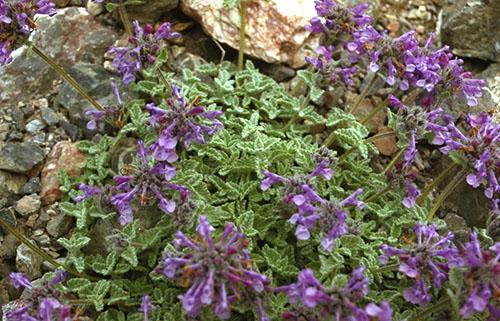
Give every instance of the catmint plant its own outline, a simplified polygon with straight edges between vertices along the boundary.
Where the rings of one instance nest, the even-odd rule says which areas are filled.
[[[168,22],[161,24],[156,30],[152,25],[148,24],[141,26],[138,21],[133,21],[134,31],[134,35],[130,36],[128,40],[128,46],[124,47],[113,47],[107,52],[114,57],[112,65],[118,72],[122,76],[124,84],[129,84],[135,81],[138,72],[150,65],[154,64],[159,53],[163,45],[162,40],[179,38],[180,34],[172,30],[172,25]]]
[[[343,288],[332,287],[332,288],[325,287],[320,281],[316,279],[311,269],[302,270],[299,274],[297,283],[275,288],[275,292],[282,292],[287,294],[289,302],[294,308],[286,312],[282,316],[284,320],[305,320],[310,321],[345,320],[368,321],[372,320],[387,321],[392,320],[392,310],[387,302],[383,301],[380,307],[372,303],[364,308],[360,307],[360,302],[368,293],[369,279],[364,276],[364,268],[360,267],[353,271],[351,277]]]
[[[0,65],[8,64],[12,61],[11,52],[20,47],[28,38],[30,34],[36,27],[36,22],[34,18],[35,14],[46,14],[51,16],[56,14],[55,5],[52,1],[46,0],[0,0]]]
[[[190,147],[192,143],[205,144],[207,137],[214,135],[216,132],[223,129],[223,124],[217,119],[223,112],[219,110],[207,110],[202,106],[195,106],[188,104],[182,95],[179,87],[172,85],[172,96],[159,106],[153,103],[148,104],[144,107],[150,112],[149,124],[159,131],[159,137],[150,147],[156,160],[161,161],[174,162],[178,160],[177,148],[181,146],[186,150]]]
[[[128,175],[114,176],[115,187],[114,188],[115,194],[111,196],[110,201],[117,209],[120,215],[119,220],[120,224],[124,225],[130,223],[133,219],[133,215],[132,202],[139,198],[140,205],[144,206],[150,203],[152,199],[158,201],[158,207],[165,213],[173,213],[177,205],[170,196],[166,196],[166,193],[178,192],[180,196],[179,201],[181,203],[186,202],[191,194],[187,188],[170,182],[176,176],[176,169],[162,162],[156,162],[146,148],[143,142],[139,140],[138,145],[138,154],[137,163],[129,165],[129,171]]]
[[[44,280],[40,285],[35,287],[24,273],[12,272],[9,275],[11,283],[15,288],[25,288],[29,294],[27,299],[25,299],[24,305],[13,310],[9,311],[5,314],[7,321],[67,321],[72,319],[71,314],[71,307],[60,302],[61,293],[53,288],[55,285],[64,281],[69,276],[65,271],[58,270],[55,277],[49,282]]]
[[[143,319],[144,321],[148,321],[149,319],[149,315],[152,310],[156,308],[155,307],[151,302],[151,297],[150,299],[149,295],[144,295],[141,301],[139,311],[143,313]]]
[[[413,288],[408,288],[404,290],[403,295],[406,300],[414,304],[423,305],[431,302],[431,295],[429,292],[429,283],[434,288],[439,289],[448,278],[448,274],[451,268],[461,266],[463,262],[458,250],[453,243],[453,233],[449,232],[445,237],[439,235],[435,224],[426,225],[417,223],[414,229],[417,239],[404,248],[398,248],[390,246],[386,244],[382,245],[381,249],[384,254],[380,258],[380,262],[384,264],[388,263],[389,259],[394,256],[399,257],[399,271],[409,278],[415,279]]]
[[[116,101],[116,106],[105,106],[102,110],[90,109],[84,112],[84,115],[89,119],[90,119],[86,126],[90,131],[96,130],[98,122],[106,120],[114,124],[118,127],[121,127],[121,117],[123,113],[123,107],[124,105],[121,99],[119,89],[117,83],[112,83],[112,91]]]
[[[463,305],[460,310],[460,315],[467,319],[475,314],[481,313],[488,311],[490,316],[488,320],[498,320],[500,317],[500,308],[498,305],[498,295],[500,292],[500,285],[499,281],[500,275],[500,242],[496,243],[488,249],[482,249],[479,243],[476,232],[471,233],[470,241],[465,245],[464,266],[466,270],[464,277],[465,285],[466,298]]]
[[[267,320],[262,305],[262,300],[270,281],[267,277],[255,271],[247,249],[248,243],[244,235],[228,222],[225,226],[221,236],[214,238],[212,235],[215,230],[208,222],[206,216],[201,216],[200,223],[196,229],[197,237],[192,239],[180,231],[177,232],[173,244],[178,249],[184,249],[183,253],[177,254],[166,252],[161,263],[156,270],[168,278],[180,281],[183,287],[189,287],[186,293],[180,296],[184,310],[191,316],[199,315],[203,306],[211,306],[214,313],[219,319],[225,319],[230,317],[231,304],[238,302],[252,303],[256,305],[261,320]]]

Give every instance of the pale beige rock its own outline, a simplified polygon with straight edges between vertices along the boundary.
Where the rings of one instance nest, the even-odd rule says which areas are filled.
[[[270,63],[284,63],[295,68],[301,67],[305,65],[304,57],[308,55],[308,51],[303,48],[305,43],[315,49],[318,44],[318,37],[312,35],[304,28],[312,17],[316,15],[314,4],[314,0],[272,0],[268,1],[256,0],[247,0],[246,46],[245,53]],[[181,0],[181,7],[182,11],[200,22],[204,30],[215,39],[238,50],[239,42],[240,17],[237,9],[227,9],[222,6],[223,0]]]
[[[397,148],[396,143],[396,137],[394,136],[389,136],[391,137],[386,137],[379,139],[378,139],[373,142],[376,147],[381,154],[385,156],[389,156],[393,155]],[[393,131],[393,130],[387,127],[383,126],[384,127],[380,127],[377,134],[388,133]]]

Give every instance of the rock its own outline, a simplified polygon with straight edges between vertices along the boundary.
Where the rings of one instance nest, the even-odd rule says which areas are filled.
[[[137,20],[143,23],[153,23],[158,21],[162,15],[171,10],[176,8],[179,4],[179,0],[146,0],[140,5],[131,5],[127,6],[127,11],[129,16],[131,20]]]
[[[41,272],[41,266],[43,259],[37,254],[32,252],[32,250],[28,248],[25,244],[21,244],[17,249],[16,254],[16,267],[19,272],[25,273],[29,275],[30,279],[35,279],[41,277],[42,273]]]
[[[55,217],[51,217],[46,227],[47,233],[51,236],[57,239],[67,234],[73,225],[74,219],[75,218],[62,214],[63,213],[58,213]]]
[[[83,61],[102,64],[104,54],[118,36],[112,27],[105,26],[96,20],[83,8],[69,7],[70,8],[59,9],[57,14],[52,17],[42,15],[37,18],[38,31],[33,34],[34,43],[45,53],[67,69],[78,62]],[[62,79],[34,53],[27,58],[25,46],[16,51],[14,61],[6,66],[0,68],[0,102],[7,101],[11,105],[19,101],[26,101],[39,94],[44,95],[52,89],[55,80]]]
[[[6,234],[3,240],[0,244],[0,261],[3,261],[14,258],[16,254],[16,250],[20,243],[18,239],[13,235],[11,234]]]
[[[120,80],[110,73],[100,64],[79,63],[72,67],[69,72],[82,87],[103,106],[112,105],[116,104],[112,91],[111,83],[114,82],[121,84]],[[85,100],[66,82],[60,89],[59,93],[54,101],[68,111],[67,112],[70,121],[84,130],[86,130],[86,124],[88,121],[83,114],[86,110],[93,108],[91,104]],[[120,89],[124,100],[128,99],[128,94]],[[62,120],[60,125],[63,126]]]
[[[487,219],[489,217],[491,201],[485,197],[484,192],[481,188],[475,189],[469,185],[464,181],[460,183],[448,197],[444,203],[444,208],[450,208],[456,213],[464,219],[469,227],[474,227],[485,228]]]
[[[25,142],[23,143],[8,143],[0,144],[0,168],[15,173],[25,173],[31,170],[44,159],[44,152],[37,144],[30,142]]]
[[[62,8],[60,7],[65,7],[69,4],[71,0],[55,0],[55,2],[56,6]]]
[[[34,225],[34,228],[45,228],[47,224],[50,219],[51,215],[49,215],[49,212],[54,210],[48,210],[42,209],[42,210],[36,221]],[[55,211],[54,212],[55,214]]]
[[[4,171],[0,170],[0,198],[6,197],[12,194],[20,194],[24,185],[27,180],[26,176],[22,175],[18,175]]]
[[[89,14],[93,16],[96,16],[100,14],[104,11],[104,6],[102,3],[98,3],[91,1],[87,1],[86,8]]]
[[[471,230],[467,225],[467,223],[464,218],[460,216],[453,213],[449,213],[443,218],[446,223],[447,230],[448,230],[454,233],[454,240],[458,240],[462,242],[462,243],[466,243],[469,239],[469,235]]]
[[[486,111],[488,110],[492,110],[500,105],[500,63],[493,63],[485,70],[478,77],[485,79],[487,82],[487,89],[483,93],[484,96],[480,99],[479,104],[482,106],[481,109]]]
[[[59,176],[59,170],[62,170],[70,176],[77,176],[81,174],[85,160],[85,155],[81,152],[78,149],[74,143],[63,141],[54,145],[47,158],[47,160],[41,172],[41,192],[40,194],[42,202],[45,205],[51,204],[62,197],[62,193],[59,189],[60,185]]]
[[[361,121],[363,119],[371,113],[378,103],[380,103],[380,99],[374,96],[373,103],[371,99],[365,98],[360,102],[360,104],[353,113],[356,118]],[[368,121],[366,125],[370,130],[371,132],[375,132],[381,127],[385,125],[387,115],[385,110],[379,112]],[[346,92],[346,100],[350,111],[358,101],[360,95],[350,92]]]
[[[281,64],[266,64],[266,65],[262,67],[258,66],[260,71],[270,77],[277,82],[281,82],[292,78],[295,76],[295,70],[291,68]]]
[[[318,45],[318,37],[312,35],[303,28],[308,24],[310,19],[316,15],[314,0],[298,0],[294,1],[280,0],[263,1],[259,0],[247,0],[246,48],[245,53],[270,63],[283,63],[295,68],[305,65],[305,56],[309,53],[303,48],[306,44],[314,48]],[[181,8],[184,13],[198,21],[206,32],[219,41],[238,50],[239,44],[240,19],[237,8],[227,9],[223,7],[223,0],[181,0]]]
[[[375,140],[373,143],[381,154],[385,156],[391,156],[395,152],[397,148],[396,143],[396,137],[394,136],[389,136],[391,137],[387,137]],[[393,130],[387,127],[384,126],[379,128],[377,134],[392,132]]]
[[[451,46],[453,52],[459,56],[478,58],[485,60],[500,62],[500,1],[494,0],[457,0],[449,6],[443,7],[443,20],[440,31],[441,37],[443,43]]]
[[[7,123],[0,123],[0,142],[1,142],[5,141],[8,136],[8,135],[10,131],[10,125]]]
[[[74,142],[80,139],[82,135],[82,132],[79,127],[73,124],[72,124],[65,120],[60,121],[60,125],[64,131],[65,134]]]
[[[40,178],[38,177],[32,177],[22,188],[21,193],[24,194],[30,194],[39,193],[40,191]]]
[[[39,132],[45,128],[45,124],[41,121],[37,119],[35,119],[31,121],[26,125],[26,131],[32,134],[35,134]]]
[[[23,216],[27,216],[36,212],[40,209],[41,205],[40,196],[36,194],[32,194],[23,197],[15,203],[14,208],[17,212]]]
[[[115,229],[113,225],[109,219],[104,220],[100,219],[90,228],[88,237],[91,239],[89,243],[83,248],[82,247],[82,252],[88,255],[95,255],[99,254],[105,256],[112,249],[112,245],[108,241],[107,237],[113,234],[113,232]]]
[[[54,126],[58,124],[60,119],[58,115],[52,109],[48,107],[41,107],[41,117],[44,122],[49,126]]]

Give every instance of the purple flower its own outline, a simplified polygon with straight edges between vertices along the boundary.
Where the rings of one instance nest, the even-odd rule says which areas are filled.
[[[150,147],[156,160],[160,161],[175,162],[178,158],[176,151],[179,142],[187,150],[193,142],[200,144],[204,144],[209,136],[213,135],[218,131],[223,129],[223,124],[216,118],[222,115],[222,111],[217,110],[207,111],[204,107],[200,106],[190,107],[182,96],[178,87],[172,86],[173,96],[167,100],[167,109],[156,106],[154,103],[147,104],[145,108],[150,112],[150,117],[149,121],[152,126],[158,128],[160,132],[159,138]]]
[[[135,34],[129,38],[127,47],[112,47],[108,52],[115,57],[112,64],[117,70],[122,77],[124,84],[129,84],[135,81],[136,73],[146,66],[154,64],[162,46],[161,40],[179,38],[180,34],[173,31],[170,23],[164,23],[158,27],[155,32],[152,25],[147,24],[142,28],[138,21],[133,22]]]
[[[141,312],[143,312],[143,319],[144,321],[148,321],[149,317],[149,313],[156,307],[151,303],[151,300],[149,296],[148,295],[144,295],[142,299],[141,304],[139,310]]]
[[[31,289],[33,286],[31,282],[29,280],[27,275],[23,273],[15,272],[10,272],[9,275],[11,284],[17,289],[21,287],[23,287],[27,289]]]
[[[260,297],[264,294],[270,281],[267,277],[253,270],[247,248],[248,244],[243,234],[237,231],[232,224],[226,224],[220,238],[215,239],[211,236],[214,228],[210,226],[205,216],[201,216],[199,225],[196,229],[198,236],[193,239],[178,231],[173,242],[177,249],[183,249],[184,254],[176,255],[166,252],[162,262],[156,270],[170,279],[180,279],[183,286],[190,287],[185,294],[180,296],[184,310],[191,316],[199,315],[203,306],[209,305],[217,317],[225,319],[230,317],[230,304],[237,299],[255,303],[261,316],[261,320],[266,320]]]
[[[49,286],[52,287],[64,281],[69,277],[69,273],[65,271],[58,269],[57,271],[56,269],[56,274],[54,278],[49,282]]]
[[[147,205],[151,199],[157,199],[159,208],[164,212],[168,214],[173,212],[176,207],[176,201],[165,196],[165,192],[179,192],[181,202],[185,202],[191,194],[186,187],[171,183],[170,182],[176,174],[176,169],[161,162],[157,162],[153,165],[152,156],[146,149],[142,141],[138,142],[139,149],[137,163],[133,168],[133,173],[127,176],[116,176],[114,180],[116,184],[114,188],[117,193],[111,197],[111,202],[117,209],[120,215],[119,220],[122,225],[130,223],[133,219],[132,206],[132,201],[139,197],[141,206]]]
[[[102,191],[99,187],[88,185],[82,183],[77,185],[77,188],[84,193],[84,195],[76,196],[73,200],[78,203],[101,193]]]
[[[500,316],[500,311],[498,308],[498,298],[496,297],[500,291],[500,286],[498,282],[500,275],[500,244],[498,242],[487,250],[482,250],[477,237],[477,233],[473,232],[470,237],[471,239],[465,246],[465,263],[464,265],[467,269],[465,278],[468,282],[466,289],[467,297],[462,308],[460,309],[460,313],[464,318],[468,318],[477,313],[482,313],[487,310],[490,312],[490,320],[497,320]]]
[[[50,297],[44,297],[36,301],[39,301],[38,307],[31,305],[27,305],[22,307],[6,313],[7,320],[12,321],[71,321],[70,311],[71,313],[71,307],[63,304],[59,302],[56,298]]]
[[[392,315],[392,311],[387,302],[383,302],[380,308],[374,304],[370,304],[364,309],[358,307],[359,302],[367,295],[368,289],[369,279],[364,276],[364,268],[360,267],[353,271],[351,277],[347,283],[343,288],[327,288],[321,284],[321,282],[314,277],[312,270],[308,269],[302,270],[299,274],[297,283],[279,287],[274,289],[277,292],[282,292],[287,293],[290,304],[294,305],[293,309],[284,313],[283,318],[286,320],[302,320],[299,315],[307,316],[306,320],[347,320],[370,321],[370,317],[376,317],[381,321],[391,320]]]
[[[414,287],[405,289],[404,292],[404,298],[411,303],[421,305],[429,303],[431,299],[428,289],[428,283],[432,284],[433,287],[439,289],[448,278],[448,273],[451,268],[463,264],[458,252],[452,242],[453,234],[449,233],[443,238],[436,232],[437,226],[434,224],[428,226],[417,224],[414,229],[417,236],[417,243],[403,249],[395,248],[385,244],[380,247],[384,253],[380,258],[381,264],[386,264],[391,256],[398,256],[400,264],[399,271],[408,277],[415,279]]]
[[[88,130],[94,131],[97,127],[97,122],[101,121],[106,118],[112,120],[117,121],[120,115],[120,112],[123,107],[123,103],[120,96],[119,89],[117,84],[113,82],[112,85],[112,91],[117,103],[117,106],[107,106],[102,110],[90,109],[84,112],[85,116],[90,119],[86,126]]]

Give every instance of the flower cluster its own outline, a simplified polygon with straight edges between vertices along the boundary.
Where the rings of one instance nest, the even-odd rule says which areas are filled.
[[[130,223],[133,219],[132,202],[139,196],[140,202],[142,206],[147,205],[151,199],[157,199],[159,208],[166,213],[172,213],[176,208],[176,201],[165,196],[165,192],[170,192],[177,191],[180,195],[180,203],[186,202],[191,193],[186,187],[169,182],[176,176],[176,169],[161,162],[155,162],[142,141],[138,141],[138,147],[139,145],[137,164],[129,165],[130,175],[120,176],[115,176],[114,181],[116,185],[114,189],[116,193],[111,198],[111,202],[118,210],[120,215],[119,220],[122,225]]]
[[[180,34],[173,31],[171,23],[163,23],[155,30],[152,25],[147,24],[142,27],[137,20],[133,22],[135,35],[128,38],[128,47],[113,47],[109,50],[109,54],[113,55],[114,59],[112,65],[118,72],[122,76],[124,84],[129,84],[135,81],[137,73],[146,66],[154,64],[159,53],[162,45],[161,41],[165,39],[170,39],[179,38]]]
[[[16,288],[22,287],[28,290],[30,295],[26,301],[26,304],[20,307],[6,313],[6,319],[9,321],[68,321],[72,320],[71,315],[71,306],[63,304],[59,301],[60,293],[53,288],[57,284],[64,281],[68,276],[67,272],[57,271],[55,277],[49,282],[44,282],[40,287],[35,287],[23,273],[11,272],[9,276],[12,285]]]
[[[498,281],[500,277],[500,243],[497,243],[488,250],[482,250],[477,238],[477,235],[474,231],[471,235],[471,240],[466,244],[464,258],[467,269],[465,280],[467,280],[467,298],[463,306],[460,310],[460,314],[466,319],[477,313],[481,313],[487,310],[490,315],[490,320],[496,320],[500,319],[500,309],[498,306],[498,295],[500,292],[500,285]]]
[[[51,16],[56,14],[55,5],[52,1],[48,0],[0,0],[0,65],[8,64],[12,59],[11,54],[13,50],[17,48],[27,39],[29,35],[36,27],[34,19],[35,14],[46,14]]]
[[[160,130],[159,138],[151,145],[151,149],[156,160],[161,161],[166,161],[171,163],[177,161],[178,157],[176,150],[178,144],[182,143],[182,146],[187,150],[193,142],[200,144],[204,144],[207,137],[212,135],[223,128],[223,124],[216,118],[223,114],[221,110],[214,110],[208,111],[202,106],[196,106],[188,105],[179,88],[174,85],[172,87],[172,97],[166,101],[167,106],[157,106],[153,103],[147,104],[145,108],[151,115],[149,119],[150,125]]]
[[[148,321],[149,319],[149,313],[156,307],[151,303],[151,299],[148,295],[144,295],[142,299],[139,311],[143,313],[143,319],[144,321]]]
[[[469,130],[467,134],[464,134],[451,122],[437,133],[433,143],[442,146],[440,149],[443,153],[447,154],[453,151],[461,151],[465,154],[472,169],[466,179],[469,185],[476,188],[482,185],[485,187],[485,196],[496,202],[500,189],[498,178],[500,171],[500,150],[499,146],[500,138],[500,125],[495,121],[495,117],[485,112],[483,112],[478,115],[469,115],[466,119]]]
[[[330,0],[316,0],[316,9],[319,17],[313,18],[307,29],[314,33],[322,33],[326,35],[325,46],[318,47],[317,58],[310,58],[306,60],[321,71],[331,74],[332,80],[336,80],[340,74],[348,86],[353,84],[350,77],[360,69],[355,67],[363,61],[368,66],[368,70],[385,76],[387,86],[397,86],[403,92],[413,89],[418,89],[427,93],[424,100],[428,103],[434,101],[444,93],[459,94],[466,98],[467,104],[471,106],[477,105],[477,98],[481,96],[485,81],[471,78],[471,73],[463,71],[463,60],[454,57],[447,46],[437,50],[430,49],[434,36],[430,36],[424,46],[420,46],[413,30],[395,39],[388,36],[386,32],[380,32],[371,25],[371,19],[363,13],[367,5],[360,5],[351,9],[343,8],[334,1]],[[328,37],[340,33],[344,36],[340,38],[346,54],[344,58],[336,62],[332,60],[333,47],[330,43],[339,37]]]
[[[235,301],[254,302],[257,306],[262,320],[267,320],[262,305],[262,297],[270,281],[267,277],[253,270],[247,247],[248,243],[243,234],[238,231],[232,224],[227,223],[220,238],[215,239],[211,236],[214,228],[210,226],[205,216],[201,216],[199,225],[196,230],[198,235],[193,239],[178,231],[173,242],[177,249],[184,249],[185,254],[177,255],[167,252],[157,270],[158,273],[163,273],[167,278],[181,280],[182,286],[190,287],[184,295],[180,296],[184,310],[191,316],[198,316],[204,305],[212,306],[216,316],[222,319],[230,318],[230,305]]]
[[[97,127],[97,122],[104,120],[105,118],[111,121],[112,119],[115,123],[119,121],[120,112],[123,106],[123,103],[121,99],[118,86],[116,83],[112,83],[112,88],[113,96],[115,97],[117,104],[116,106],[107,106],[102,110],[90,109],[84,112],[84,115],[90,119],[86,126],[90,130],[94,131]]]
[[[369,279],[364,276],[364,268],[360,267],[353,271],[350,279],[343,288],[327,288],[321,284],[321,282],[314,277],[312,270],[308,269],[301,271],[298,277],[298,282],[290,285],[275,288],[276,292],[286,292],[290,303],[297,306],[296,308],[283,314],[283,319],[288,320],[306,320],[310,321],[331,320],[347,320],[368,321],[372,320],[387,321],[392,320],[392,310],[386,300],[379,306],[373,303],[368,304],[364,309],[359,307],[359,301],[363,299],[368,293],[368,289]]]
[[[453,235],[450,231],[445,237],[441,237],[437,232],[437,226],[434,224],[428,225],[417,224],[414,229],[417,239],[417,243],[405,248],[396,248],[385,244],[381,246],[381,250],[385,253],[380,257],[380,263],[385,264],[388,262],[390,257],[395,256],[399,257],[399,271],[410,278],[415,279],[413,288],[408,288],[404,290],[404,298],[411,303],[421,305],[429,303],[431,299],[429,292],[429,283],[435,288],[439,289],[448,278],[449,270],[454,267],[462,265],[462,260],[458,250],[452,242]]]

